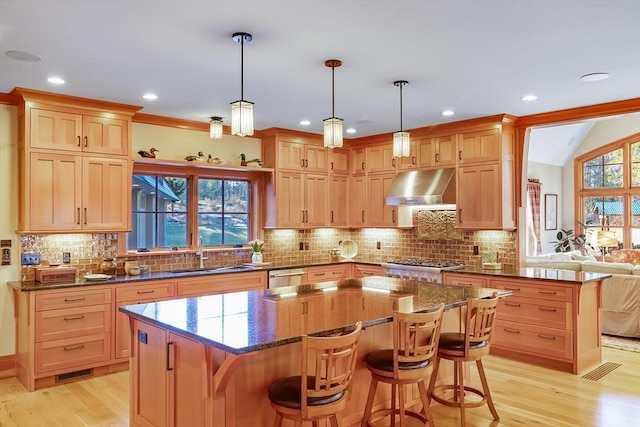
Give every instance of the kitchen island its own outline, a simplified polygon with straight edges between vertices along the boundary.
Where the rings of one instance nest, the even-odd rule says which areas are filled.
[[[348,331],[357,321],[362,321],[364,328],[359,344],[357,368],[354,377],[351,400],[341,415],[343,426],[359,424],[366,400],[370,378],[364,358],[371,351],[392,345],[392,316],[394,310],[416,312],[433,310],[441,303],[446,304],[442,331],[459,331],[461,326],[460,315],[468,297],[490,297],[493,289],[441,285],[379,277],[369,277],[290,288],[279,288],[268,291],[250,291],[165,301],[121,307],[120,311],[130,316],[131,338],[131,394],[130,417],[131,425],[160,426],[180,424],[199,426],[272,426],[275,415],[267,400],[268,386],[279,378],[300,373],[300,340],[302,334],[327,335]],[[390,398],[389,390],[380,387],[375,406],[387,405]],[[445,364],[439,373],[440,381],[452,375],[452,369]],[[417,388],[408,392],[414,403],[419,403]],[[501,296],[509,296],[510,290],[498,291]]]

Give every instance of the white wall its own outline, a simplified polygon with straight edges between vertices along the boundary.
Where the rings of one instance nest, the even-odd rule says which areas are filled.
[[[527,170],[528,178],[536,178],[540,180],[541,184],[541,206],[540,231],[541,239],[542,253],[547,253],[554,252],[554,244],[550,242],[556,241],[557,230],[545,230],[545,194],[558,194],[558,210],[561,205],[564,198],[562,180],[563,167],[533,162],[529,162]],[[560,228],[560,219],[558,216],[558,229]]]
[[[636,133],[640,132],[640,114],[631,114],[609,119],[597,121],[592,128],[574,154],[574,158],[602,146],[621,139]],[[563,213],[561,222],[563,228],[573,228],[576,216],[574,206],[574,161],[572,157],[565,165],[563,169],[563,192],[564,196],[560,204],[559,213]]]
[[[17,107],[8,105],[0,105],[0,235],[0,239],[10,239],[12,244],[11,249],[12,264],[8,266],[0,266],[0,356],[15,354],[15,328],[12,292],[7,285],[8,281],[18,280],[20,270],[19,255],[20,237],[14,233],[17,228],[17,194],[18,190],[17,151]]]

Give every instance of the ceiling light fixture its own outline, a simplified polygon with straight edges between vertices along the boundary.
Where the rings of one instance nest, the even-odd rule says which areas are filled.
[[[454,115],[454,111],[450,110],[446,110],[442,112],[442,116],[452,116]]]
[[[324,124],[324,147],[331,148],[343,147],[343,120],[335,116],[335,84],[334,76],[335,68],[340,67],[342,64],[341,60],[331,59],[325,61],[325,66],[332,68],[332,117],[323,120]]]
[[[6,54],[9,57],[18,60],[29,62],[36,62],[42,60],[42,57],[36,54],[24,51],[7,51]]]
[[[232,37],[233,41],[241,43],[241,99],[231,103],[231,134],[243,137],[253,135],[254,131],[253,118],[253,103],[248,101],[244,100],[244,94],[243,90],[244,82],[244,44],[249,43],[252,39],[252,35],[244,32],[235,32]]]
[[[602,80],[610,77],[610,74],[605,72],[596,72],[598,73],[594,73],[586,74],[580,77],[581,82],[582,81],[589,82]]]
[[[47,80],[49,83],[56,84],[60,85],[65,83],[64,79],[63,79],[59,77],[52,76],[52,77],[47,78]]]
[[[143,95],[143,98],[147,100],[157,100],[158,96],[152,93],[147,93]]]
[[[217,116],[214,116],[210,118],[210,139],[222,139],[223,135],[223,123],[222,118]]]
[[[393,133],[393,155],[396,157],[408,157],[410,154],[410,136],[409,132],[403,132],[403,124],[402,120],[403,116],[403,106],[402,89],[404,85],[408,84],[408,81],[404,80],[399,80],[392,83],[400,88],[400,131]]]
[[[535,95],[531,94],[532,95],[526,95],[521,98],[524,101],[533,101],[538,99],[539,98]]]

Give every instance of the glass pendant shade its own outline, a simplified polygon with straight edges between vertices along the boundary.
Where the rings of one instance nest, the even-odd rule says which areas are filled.
[[[393,157],[408,157],[410,154],[410,134],[411,133],[407,132],[400,131],[393,134]]]
[[[231,121],[232,119],[231,128],[231,134],[243,137],[253,135],[254,131],[253,120],[253,103],[248,101],[240,100],[231,103]]]
[[[223,135],[223,123],[221,118],[219,117],[212,117],[210,123],[210,139],[222,139]]]
[[[329,148],[338,148],[343,146],[343,120],[339,118],[335,117],[331,117],[323,120],[324,124],[324,147]]]

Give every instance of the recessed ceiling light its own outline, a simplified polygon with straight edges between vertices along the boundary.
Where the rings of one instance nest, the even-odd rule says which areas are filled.
[[[61,78],[52,76],[47,79],[48,82],[54,84],[63,84],[66,82]]]
[[[352,128],[348,128],[347,130],[346,128],[346,133],[352,134],[357,132],[356,129]]]
[[[158,98],[157,95],[156,95],[152,93],[148,93],[143,95],[143,98],[147,100],[156,100]]]
[[[442,115],[445,116],[450,116],[454,115],[454,111],[450,110],[446,110],[442,112]]]
[[[11,58],[18,60],[30,62],[36,62],[41,60],[43,58],[40,56],[32,53],[21,51],[9,51],[5,54]]]
[[[311,124],[312,123],[308,120],[301,120],[299,124],[303,126],[307,126]]]
[[[604,72],[596,72],[598,73],[594,73],[586,74],[580,77],[580,80],[588,82],[597,81],[609,78],[611,74]]]
[[[532,95],[526,95],[521,98],[524,101],[533,101],[538,99],[539,98],[535,95],[531,94]]]

